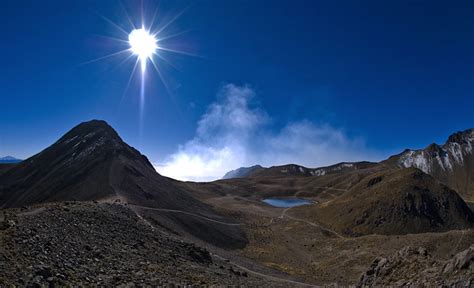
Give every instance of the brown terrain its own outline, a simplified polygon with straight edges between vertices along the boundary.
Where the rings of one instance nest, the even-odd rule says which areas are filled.
[[[257,167],[232,171],[233,178],[207,183],[182,182],[164,177],[155,172],[146,157],[123,142],[114,130],[103,121],[92,121],[78,125],[49,148],[19,164],[0,167],[0,237],[0,286],[56,285],[89,286],[224,285],[288,287],[334,285],[382,286],[386,285],[427,286],[452,285],[462,287],[474,285],[474,215],[470,207],[472,203],[470,182],[474,174],[471,163],[472,129],[457,133],[435,154],[421,151],[398,155],[380,163],[363,162],[343,163],[321,168],[308,168],[292,164],[267,168]],[[276,208],[261,201],[271,197],[308,199],[312,204],[289,208]],[[445,173],[434,167],[442,162]]]
[[[283,271],[293,276],[303,277],[305,282],[317,285],[349,285],[358,283],[361,276],[370,268],[373,261],[379,257],[387,257],[406,247],[415,247],[427,250],[432,261],[443,263],[474,243],[473,213],[455,192],[419,170],[409,169],[370,173],[363,171],[352,172],[345,175],[328,175],[319,177],[275,178],[243,178],[196,185],[188,183],[202,200],[216,207],[221,207],[218,211],[240,221],[249,238],[249,244],[243,249],[238,251],[241,255],[255,260],[269,267]],[[313,200],[314,204],[288,208],[275,208],[261,202],[263,198],[274,197],[291,198],[295,196]],[[428,279],[423,283],[427,286],[443,283],[452,284],[459,280],[465,285],[474,273],[470,265],[457,271],[458,275],[454,280],[443,274],[434,282]],[[407,274],[401,276],[392,282],[407,283],[415,280],[417,275]],[[420,264],[414,262],[406,265],[417,265],[418,269],[430,268],[428,261]],[[371,180],[382,175],[385,181]],[[363,189],[370,183],[371,189]],[[474,258],[470,259],[468,263],[474,262]],[[347,212],[352,208],[352,214]]]

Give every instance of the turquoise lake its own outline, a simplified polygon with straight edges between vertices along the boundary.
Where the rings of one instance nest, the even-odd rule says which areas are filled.
[[[269,198],[262,200],[262,201],[272,206],[282,208],[288,208],[297,206],[306,205],[312,204],[312,202],[308,200],[297,198]]]

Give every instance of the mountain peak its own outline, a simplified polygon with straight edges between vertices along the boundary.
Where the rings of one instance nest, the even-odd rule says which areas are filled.
[[[104,120],[93,119],[93,120],[83,122],[74,127],[72,130],[78,128],[86,130],[100,130],[104,129],[114,131],[115,133],[115,130]]]
[[[0,157],[0,160],[21,160],[19,159],[18,159],[12,156],[6,156],[4,157]]]
[[[17,163],[23,161],[20,159],[16,158],[12,156],[6,156],[4,157],[0,157],[0,163],[2,164]]]
[[[73,128],[52,145],[35,155],[21,162],[16,169],[12,169],[3,175],[5,186],[0,191],[0,199],[12,191],[17,192],[9,196],[9,200],[2,203],[6,207],[12,207],[16,205],[27,205],[32,203],[43,202],[52,199],[90,199],[99,198],[111,194],[111,186],[108,182],[110,170],[118,166],[131,166],[125,169],[131,170],[136,174],[144,175],[146,174],[153,175],[157,173],[147,158],[138,151],[124,142],[113,128],[104,121],[98,120],[92,120],[78,125]],[[22,189],[17,187],[30,187],[27,189]]]
[[[103,158],[112,153],[116,154],[117,151],[127,152],[132,148],[125,144],[115,130],[104,121],[98,120],[91,120],[93,121],[84,122],[74,127],[62,137],[53,145],[38,155],[47,154],[52,150],[57,152],[61,150],[61,154],[72,160],[77,161],[83,158]]]
[[[65,199],[96,199],[108,195],[113,194],[110,182],[110,171],[114,171],[120,167],[124,169],[124,174],[129,173],[136,175],[146,175],[152,178],[157,173],[147,158],[134,148],[125,143],[111,126],[102,120],[94,120],[81,123],[73,128],[52,145],[35,155],[21,162],[17,169],[9,171],[7,175],[3,175],[11,185],[5,184],[5,192],[16,191],[15,195],[11,195],[10,201],[5,201],[4,205],[14,207],[18,202],[22,205],[50,200]],[[22,190],[16,186],[23,187],[21,183],[28,183],[29,189]],[[0,200],[3,193],[0,188]],[[29,196],[21,196],[22,193]]]
[[[447,143],[460,143],[460,144],[468,142],[474,141],[474,129],[470,128],[472,129],[465,129],[467,130],[457,132],[449,136]]]
[[[89,138],[95,135],[100,135],[109,138],[113,138],[116,140],[121,140],[118,142],[123,142],[118,134],[106,121],[102,120],[90,120],[92,121],[83,122],[79,124],[73,128],[62,137],[60,138],[58,142],[61,142],[70,140],[74,137],[81,138]]]
[[[222,178],[223,179],[240,178],[247,177],[253,173],[261,170],[266,169],[260,165],[253,165],[255,166],[245,167],[241,167],[237,169],[227,172]]]

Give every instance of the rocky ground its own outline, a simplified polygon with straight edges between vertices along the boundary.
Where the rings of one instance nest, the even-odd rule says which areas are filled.
[[[334,234],[330,234],[319,228],[302,221],[297,221],[290,218],[293,214],[290,209],[283,219],[275,218],[271,224],[267,219],[259,221],[253,220],[254,226],[248,226],[248,232],[250,243],[246,248],[241,251],[243,256],[253,259],[270,267],[284,272],[295,277],[301,277],[304,282],[319,285],[337,285],[348,286],[357,284],[363,274],[370,270],[375,259],[388,258],[393,254],[407,247],[425,247],[430,260],[437,263],[440,268],[454,254],[464,250],[474,243],[474,230],[460,230],[441,233],[427,233],[395,236],[387,235],[372,235],[361,237],[339,237]],[[380,285],[396,285],[416,281],[425,269],[430,268],[430,262],[415,261],[414,257],[402,262],[395,262],[398,266],[392,270],[401,272],[387,275],[387,282],[367,282],[367,287],[380,287]],[[448,271],[444,274],[436,274],[438,278],[432,282],[427,273],[424,281],[425,287],[431,287],[439,282],[449,284],[464,281],[469,274],[474,278],[472,267],[471,270],[455,271]],[[474,258],[468,264],[474,266]]]
[[[384,286],[435,287],[449,286],[450,287],[474,287],[474,244],[471,247],[458,253],[451,259],[444,261],[440,261],[432,257],[425,248],[421,247],[416,248],[410,247],[406,247],[389,257],[379,257],[375,259],[369,269],[362,275],[358,287]]]
[[[43,207],[3,210],[4,217],[0,217],[0,286],[34,286],[38,287],[71,286],[145,286],[202,285],[206,286],[225,285],[263,286],[269,283],[250,274],[217,257],[213,257],[207,250],[190,243],[185,242],[150,225],[125,206],[115,204],[83,203],[66,202],[62,204],[52,204]],[[271,286],[279,286],[275,283]]]

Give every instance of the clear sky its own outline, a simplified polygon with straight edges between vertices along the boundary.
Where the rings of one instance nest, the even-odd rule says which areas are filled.
[[[230,169],[253,164],[273,165],[292,162],[313,167],[346,160],[378,160],[407,148],[421,148],[432,142],[442,143],[452,132],[474,127],[474,1],[464,1],[288,1],[239,0],[231,1],[143,1],[65,1],[2,0],[0,4],[0,156],[10,155],[26,158],[47,147],[76,124],[92,119],[104,119],[116,129],[125,141],[147,155],[161,173],[182,179],[204,180],[217,178]],[[127,87],[135,59],[123,54],[93,62],[88,62],[128,47],[110,38],[128,39],[112,22],[128,33],[133,29],[127,15],[135,25],[140,25],[142,5],[146,26],[151,22],[156,7],[155,30],[161,28],[182,12],[158,37],[166,38],[158,44],[185,54],[161,51],[157,64],[165,81],[149,66],[146,73],[144,110],[140,110],[140,72],[135,73]]]

